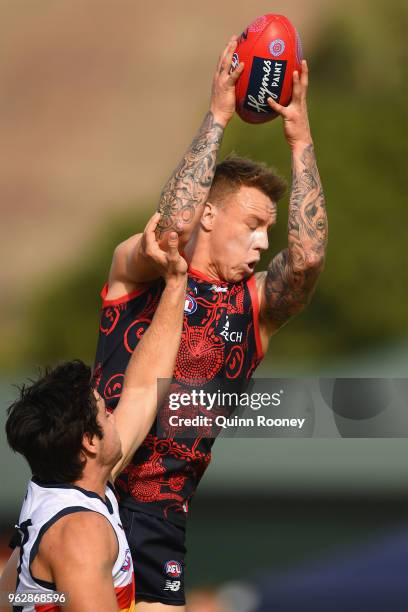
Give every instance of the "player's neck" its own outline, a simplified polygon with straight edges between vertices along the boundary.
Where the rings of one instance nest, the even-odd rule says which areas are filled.
[[[201,273],[205,277],[212,281],[216,282],[221,280],[217,265],[211,258],[211,252],[206,240],[200,239],[199,235],[191,246],[189,243],[186,248],[186,258],[189,264],[189,268]]]
[[[107,483],[109,479],[110,475],[110,470],[100,470],[102,469],[97,470],[91,469],[86,464],[82,477],[73,483],[73,484],[84,489],[98,494],[103,499],[105,498],[105,494]]]

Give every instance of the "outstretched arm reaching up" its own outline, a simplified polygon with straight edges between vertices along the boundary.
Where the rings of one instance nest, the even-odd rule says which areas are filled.
[[[299,313],[310,300],[316,285],[319,275],[323,268],[327,243],[327,220],[324,195],[318,170],[308,118],[306,98],[308,83],[308,69],[306,61],[303,61],[301,77],[297,71],[293,77],[293,97],[289,107],[283,107],[269,97],[268,104],[283,117],[285,135],[292,152],[292,188],[289,206],[288,231],[288,248],[276,255],[268,266],[268,271],[257,274],[257,281],[261,302],[260,316],[262,341],[265,350],[270,336],[293,316]]]
[[[147,435],[157,413],[157,409],[164,397],[165,389],[160,389],[161,397],[158,392],[158,379],[171,379],[181,338],[187,276],[187,263],[178,252],[178,236],[174,231],[170,232],[165,251],[160,248],[154,235],[160,216],[157,212],[146,226],[145,233],[147,251],[153,264],[166,283],[151,324],[144,334],[133,353],[125,373],[124,385],[118,405],[115,411],[115,421],[122,444],[122,457],[112,470],[113,479],[125,467]],[[165,347],[160,352],[159,347]]]
[[[221,55],[213,78],[210,107],[197,134],[174,172],[167,182],[162,192],[158,208],[161,216],[157,229],[157,237],[161,246],[165,243],[170,230],[178,232],[181,249],[186,245],[199,221],[210,190],[215,171],[217,156],[225,128],[235,112],[235,84],[243,69],[243,64],[239,65],[234,72],[230,73],[232,59],[237,43],[237,37],[233,36]],[[126,292],[131,291],[137,284],[150,281],[157,278],[157,272],[146,255],[142,235],[137,234],[118,246],[115,251],[109,278],[109,299]]]

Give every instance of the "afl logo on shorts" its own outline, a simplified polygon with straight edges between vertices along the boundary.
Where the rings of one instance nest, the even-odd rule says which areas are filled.
[[[166,562],[164,566],[165,574],[169,577],[174,579],[180,577],[182,573],[182,569],[181,565],[178,561],[172,560]]]
[[[186,295],[184,310],[184,312],[188,315],[190,315],[194,313],[197,309],[197,303],[193,297],[189,295]]]

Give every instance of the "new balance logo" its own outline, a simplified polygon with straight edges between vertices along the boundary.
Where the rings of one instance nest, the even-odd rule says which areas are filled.
[[[166,591],[170,590],[174,592],[176,592],[180,590],[181,586],[181,581],[176,581],[166,580],[164,591]]]

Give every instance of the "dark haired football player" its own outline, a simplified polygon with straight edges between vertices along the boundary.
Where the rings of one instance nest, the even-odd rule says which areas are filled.
[[[159,207],[161,218],[157,234],[164,243],[171,229],[178,231],[189,265],[189,272],[182,337],[173,377],[181,388],[197,380],[204,389],[217,378],[248,381],[267,350],[270,337],[309,302],[324,264],[327,235],[327,223],[324,197],[317,167],[307,110],[308,68],[304,61],[301,75],[293,73],[293,100],[286,109],[269,100],[271,107],[283,117],[285,135],[292,154],[293,181],[289,208],[288,247],[273,258],[266,271],[254,273],[262,252],[268,248],[268,231],[276,223],[277,205],[285,190],[286,182],[264,165],[234,156],[217,165],[216,160],[224,131],[235,110],[235,82],[244,67],[240,65],[231,75],[229,71],[237,40],[233,37],[221,57],[214,77],[210,108],[196,137],[162,192]],[[137,610],[169,610],[162,606],[184,606],[184,586],[185,524],[189,504],[211,457],[212,440],[203,435],[191,440],[175,437],[161,438],[154,426],[131,462],[117,480],[123,523],[128,535],[137,574]],[[163,283],[146,259],[143,235],[135,235],[116,247],[108,281],[102,292],[102,316],[95,365],[100,377],[98,390],[113,409],[119,396],[121,377],[132,351],[149,325],[163,288]]]
[[[60,603],[67,612],[122,612],[135,610],[133,568],[129,547],[119,516],[119,510],[112,482],[125,467],[147,434],[156,415],[158,401],[157,378],[169,378],[173,370],[181,333],[185,297],[187,264],[178,251],[178,238],[176,232],[171,233],[165,252],[159,248],[154,234],[160,214],[156,213],[147,226],[144,234],[149,260],[164,280],[164,288],[150,327],[133,353],[126,370],[121,397],[114,414],[109,411],[103,398],[95,390],[90,368],[80,361],[65,363],[48,372],[37,381],[22,388],[20,396],[9,409],[6,429],[9,446],[28,460],[33,476],[29,484],[19,519],[20,545],[13,554],[0,586],[1,590],[16,591],[15,611],[28,612],[39,610],[58,611]],[[160,340],[167,344],[167,351],[157,359],[157,346]],[[66,600],[60,600],[56,592],[63,592]],[[36,599],[26,597],[29,592],[35,592]],[[17,585],[14,577],[17,562]]]

